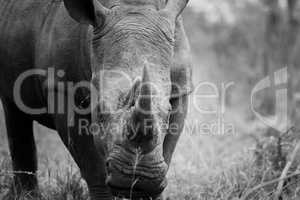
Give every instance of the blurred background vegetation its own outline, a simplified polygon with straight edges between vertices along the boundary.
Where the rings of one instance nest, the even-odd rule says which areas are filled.
[[[191,0],[190,5],[184,13],[185,28],[191,44],[193,63],[193,78],[195,87],[206,81],[215,85],[220,92],[219,98],[212,99],[194,98],[198,94],[215,94],[211,87],[203,87],[191,96],[202,110],[219,110],[219,113],[203,114],[192,102],[186,128],[177,147],[169,173],[169,186],[165,195],[171,199],[180,200],[271,199],[280,199],[295,200],[300,198],[300,186],[297,174],[299,173],[298,164],[300,160],[299,145],[299,128],[300,110],[298,105],[300,85],[298,67],[300,63],[300,39],[299,35],[300,17],[300,3],[296,0]],[[87,199],[86,188],[84,183],[80,178],[76,167],[54,131],[49,130],[36,124],[36,137],[38,145],[39,161],[39,175],[42,199]],[[289,82],[283,87],[288,88],[288,128],[282,132],[267,126],[255,116],[251,108],[251,92],[258,82],[268,76],[273,77],[275,71],[287,67],[289,75]],[[4,120],[1,116],[0,151],[0,196],[8,191],[8,186],[11,181],[10,162],[5,135]],[[255,100],[255,108],[264,116],[273,115],[276,110],[275,92],[276,88],[274,85],[262,91]],[[222,91],[222,85],[233,83],[224,95]],[[226,102],[224,108],[222,113],[222,102]],[[231,129],[222,128],[222,123]],[[207,125],[214,128],[209,128],[201,125]],[[284,181],[277,180],[281,176]]]

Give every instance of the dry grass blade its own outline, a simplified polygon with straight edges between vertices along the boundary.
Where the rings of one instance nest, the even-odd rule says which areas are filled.
[[[298,176],[300,175],[300,172],[295,172],[297,173],[294,173],[290,175],[288,175],[283,178],[279,178],[269,181],[265,183],[263,183],[253,188],[247,192],[244,196],[239,199],[241,200],[246,200],[251,194],[260,189],[267,186],[275,183],[280,181],[284,181],[285,180],[293,177]]]
[[[292,153],[290,158],[281,174],[280,179],[281,179],[278,184],[277,189],[275,193],[275,197],[274,200],[278,200],[282,192],[283,187],[285,178],[287,175],[293,163],[298,152],[300,148],[300,141],[299,141],[296,146]]]
[[[9,175],[14,176],[16,174],[20,174],[33,175],[37,175],[34,173],[23,171],[0,171],[0,176],[5,176]]]

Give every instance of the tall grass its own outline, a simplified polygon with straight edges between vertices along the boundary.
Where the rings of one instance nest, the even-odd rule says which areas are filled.
[[[246,199],[261,200],[273,200],[276,190],[278,181],[274,180],[280,176],[280,172],[273,169],[270,162],[267,162],[269,154],[265,153],[263,156],[265,161],[260,165],[257,164],[258,153],[258,148],[247,142],[242,142],[236,139],[226,141],[215,138],[201,137],[195,144],[191,144],[189,137],[182,137],[168,175],[169,181],[169,185],[165,193],[166,198],[172,200],[242,200]],[[21,196],[15,197],[12,183],[13,175],[11,171],[11,166],[9,156],[7,152],[2,150],[0,160],[0,199],[48,200],[85,200],[89,199],[86,184],[81,178],[77,168],[70,159],[64,167],[56,167],[48,168],[45,166],[51,166],[49,159],[39,158],[46,160],[42,167],[38,173],[39,185],[39,190],[38,197],[33,197],[29,194],[24,192]],[[300,193],[298,179],[294,177],[285,182],[281,199],[292,200],[299,199]],[[242,143],[244,144],[248,148],[240,148]],[[223,147],[227,142],[228,148]],[[271,181],[271,184],[263,184]],[[192,148],[186,148],[187,145]],[[69,157],[66,155],[66,161]]]

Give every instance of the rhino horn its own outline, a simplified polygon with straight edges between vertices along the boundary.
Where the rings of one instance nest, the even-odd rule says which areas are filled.
[[[149,71],[147,66],[145,66],[143,72],[142,82],[141,85],[140,92],[137,103],[138,107],[141,113],[147,114],[147,115],[151,114],[152,108],[152,100],[151,95],[152,97],[151,85],[150,80]]]
[[[147,136],[151,138],[153,127],[152,128],[153,123],[153,119],[154,119],[152,111],[152,91],[148,67],[146,67],[148,66],[144,67],[142,81],[141,81],[139,94],[137,98],[137,100],[135,104],[135,108],[132,117],[132,122],[135,128],[135,132],[130,138],[130,140],[133,140],[139,138],[139,139],[147,137]],[[148,128],[144,127],[147,126]]]

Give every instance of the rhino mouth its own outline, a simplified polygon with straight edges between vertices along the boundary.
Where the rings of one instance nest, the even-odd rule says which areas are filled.
[[[135,180],[127,179],[127,187],[122,186],[118,183],[115,182],[113,176],[109,175],[107,179],[107,184],[109,187],[113,196],[121,198],[131,199],[135,200],[136,198],[137,200],[144,199],[155,199],[159,197],[167,186],[167,180],[165,179],[161,182],[150,181],[148,180],[143,180],[142,178],[138,178]],[[127,178],[124,178],[122,182],[125,182],[123,181]]]
[[[107,177],[106,182],[110,189],[113,195],[121,198],[136,199],[156,199],[163,192],[167,185],[166,175],[168,167],[164,160],[158,157],[157,156],[157,152],[155,151],[147,155],[142,156],[135,164],[135,155],[125,150],[121,150],[121,154],[119,149],[117,154],[113,154],[109,157],[108,162],[107,170],[108,174]]]
[[[110,189],[113,195],[120,198],[135,199],[156,199],[163,192],[167,185],[167,181],[166,178],[158,179],[150,179],[140,176],[136,176],[136,177],[125,175],[120,172],[115,171],[115,172],[108,174],[106,182]]]
[[[112,195],[119,198],[124,199],[139,200],[149,200],[156,199],[160,196],[162,192],[156,195],[152,195],[152,196],[149,195],[143,191],[137,191],[129,192],[128,190],[116,189],[111,189]]]

